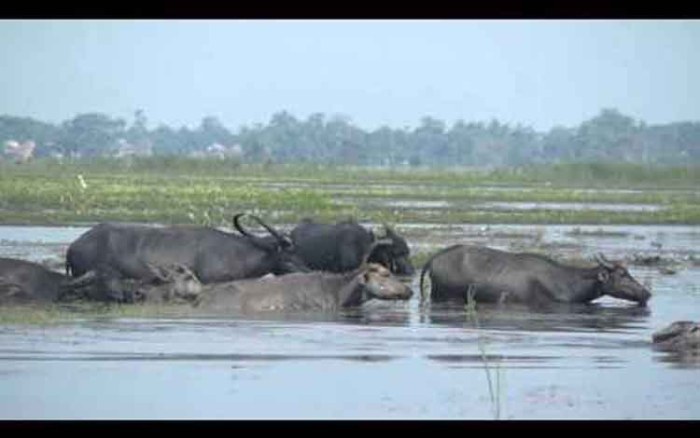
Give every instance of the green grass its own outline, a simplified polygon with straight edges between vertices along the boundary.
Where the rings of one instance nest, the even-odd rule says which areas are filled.
[[[39,326],[54,325],[71,319],[75,316],[69,314],[62,310],[58,306],[51,304],[41,304],[29,305],[24,305],[0,306],[0,325],[26,325]]]
[[[502,357],[493,363],[490,362],[486,350],[486,342],[484,338],[481,334],[481,330],[475,297],[474,285],[470,285],[466,293],[465,311],[467,320],[471,323],[478,332],[477,339],[477,344],[481,357],[487,380],[490,401],[493,413],[495,419],[500,419],[501,415],[503,399],[502,372],[500,364]],[[495,374],[492,378],[492,370]]]
[[[24,165],[0,162],[0,223],[50,225],[93,223],[101,221],[129,221],[229,226],[232,215],[244,211],[258,214],[272,224],[292,223],[309,216],[328,221],[348,217],[377,222],[476,223],[627,224],[700,224],[700,193],[695,189],[700,181],[696,167],[650,168],[627,165],[561,165],[490,171],[467,169],[377,169],[306,165],[247,165],[225,160],[199,160],[168,157],[125,160],[109,159],[60,163],[54,160],[37,160]],[[651,204],[662,206],[662,211],[651,212],[576,210],[497,210],[480,205],[486,202],[521,202]],[[450,202],[450,208],[425,209],[390,206],[392,200]],[[635,188],[638,192],[590,191],[590,189]]]
[[[52,326],[86,320],[131,318],[177,317],[190,316],[196,314],[196,309],[188,305],[165,304],[128,304],[124,305],[86,302],[78,302],[74,303],[30,303],[22,305],[8,305],[0,306],[0,326],[14,325],[27,326]]]

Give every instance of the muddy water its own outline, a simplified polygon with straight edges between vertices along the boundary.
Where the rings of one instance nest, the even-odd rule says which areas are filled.
[[[212,315],[160,318],[120,318],[89,315],[52,326],[0,325],[0,419],[75,419],[326,418],[591,419],[699,419],[700,415],[700,361],[697,357],[679,357],[652,349],[650,333],[676,319],[700,319],[700,267],[696,266],[700,227],[580,227],[455,225],[438,227],[410,223],[401,227],[415,251],[430,251],[456,242],[486,244],[507,249],[540,246],[554,255],[590,255],[601,249],[609,256],[623,258],[635,253],[656,254],[677,260],[673,276],[653,267],[630,265],[632,274],[649,285],[655,295],[646,310],[607,297],[590,306],[533,310],[479,306],[476,319],[457,306],[421,306],[416,298],[406,303],[370,302],[359,310],[337,314],[301,314],[254,318]],[[60,263],[63,249],[86,228],[0,227],[0,255]],[[410,280],[418,292],[416,276]]]

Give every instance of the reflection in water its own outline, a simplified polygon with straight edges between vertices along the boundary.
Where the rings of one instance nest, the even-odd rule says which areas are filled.
[[[511,362],[515,364],[529,364],[538,363],[542,364],[563,358],[560,356],[551,356],[543,355],[539,356],[533,355],[509,355],[481,354],[434,354],[425,356],[431,360],[448,363],[471,363],[482,366],[484,362],[492,363],[507,364]]]
[[[332,355],[322,354],[203,354],[171,353],[167,354],[159,353],[145,353],[137,354],[106,352],[86,352],[79,354],[27,354],[23,352],[14,352],[14,354],[3,355],[3,353],[13,353],[10,351],[0,350],[0,361],[7,360],[40,361],[162,361],[170,362],[187,361],[201,361],[248,362],[271,362],[321,360],[340,360],[360,362],[385,362],[394,359],[392,355],[378,354],[338,354]]]
[[[586,304],[558,304],[554,303],[535,307],[525,305],[507,304],[503,305],[493,304],[478,304],[477,311],[480,327],[486,329],[535,331],[561,331],[565,332],[580,331],[599,331],[632,330],[647,326],[647,318],[651,313],[649,308],[637,306],[613,307],[596,303]],[[464,307],[454,304],[432,303],[427,314],[427,321],[432,324],[456,326],[468,326],[472,323],[468,321]]]
[[[675,368],[684,369],[689,368],[696,369],[700,369],[700,350],[689,350],[691,351],[675,352],[671,351],[671,352],[664,351],[654,356],[654,359],[659,362],[670,364]]]

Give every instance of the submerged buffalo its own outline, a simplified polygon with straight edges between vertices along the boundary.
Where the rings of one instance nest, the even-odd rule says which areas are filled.
[[[125,224],[102,223],[87,231],[69,246],[66,257],[66,270],[76,277],[92,270],[98,271],[110,268],[117,277],[140,279],[153,282],[157,279],[151,266],[179,265],[190,269],[202,283],[222,282],[246,278],[260,277],[268,273],[281,274],[300,271],[308,271],[303,262],[294,252],[294,244],[287,238],[255,216],[250,216],[271,234],[266,237],[260,237],[247,233],[243,236],[206,227],[192,226],[175,226],[161,227]],[[239,218],[245,214],[239,214],[234,217],[234,222],[239,229]]]
[[[511,253],[479,246],[455,245],[444,249],[430,258],[423,268],[420,281],[422,292],[425,273],[429,272],[431,283],[431,301],[464,300],[471,296],[475,302],[512,302],[530,304],[554,302],[563,303],[587,303],[604,295],[636,302],[644,306],[651,296],[650,292],[633,278],[621,264],[608,261],[601,255],[596,256],[598,267],[583,268],[564,265],[542,255],[525,253]]]
[[[63,274],[52,271],[39,264],[23,260],[7,258],[0,258],[0,303],[4,304],[11,303],[21,303],[35,301],[49,302],[54,301],[58,298],[62,286],[67,279]]]
[[[194,276],[185,269],[174,272],[169,283],[164,283],[162,287],[147,291],[146,301],[170,301],[176,298],[193,303],[200,309],[246,313],[270,311],[319,310],[333,311],[343,308],[356,307],[373,298],[384,300],[408,300],[412,295],[411,289],[396,278],[383,266],[376,264],[366,264],[348,273],[313,272],[309,273],[294,273],[281,276],[268,276],[257,279],[248,279],[229,282],[200,285]]]
[[[378,237],[353,220],[342,221],[335,224],[327,224],[317,223],[310,219],[305,219],[292,230],[290,234],[298,253],[311,269],[333,272],[345,272],[355,269],[360,266],[364,256],[370,247],[375,244],[368,260],[369,262],[381,264],[397,275],[412,275],[415,271],[410,260],[410,250],[405,239],[400,236],[390,227],[385,225],[385,236]]]
[[[157,303],[189,303],[197,299],[202,285],[197,278],[190,270],[183,266],[158,267],[149,264],[148,268],[152,271],[153,278],[143,279],[125,278],[113,269],[104,266],[97,270],[92,270],[75,279],[71,279],[62,289],[58,297],[58,301],[88,301],[130,303],[140,303],[146,301]]]
[[[94,271],[90,271],[77,278],[72,278],[61,273],[50,270],[39,264],[28,261],[8,258],[0,258],[0,304],[15,304],[35,302],[49,302],[64,301],[78,298],[94,301],[111,302],[128,302],[132,300],[131,291],[136,289],[136,285],[132,285],[125,281],[115,281],[113,275],[104,272],[98,273]]]
[[[655,348],[664,351],[669,351],[683,353],[691,353],[700,354],[700,323],[689,321],[677,321],[664,328],[652,334],[652,340]]]

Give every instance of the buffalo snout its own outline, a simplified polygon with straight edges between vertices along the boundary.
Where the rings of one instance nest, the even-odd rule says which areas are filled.
[[[641,294],[641,295],[637,302],[640,306],[645,307],[646,307],[647,303],[651,297],[652,296],[650,292],[649,291],[645,289]]]
[[[392,275],[390,271],[381,265],[374,265],[373,263],[365,274],[365,287],[374,298],[386,300],[407,300],[411,298],[413,294],[412,289]]]
[[[606,276],[604,271],[600,277],[604,280],[602,287],[604,293],[616,298],[622,299],[635,302],[644,307],[652,295],[651,292],[634,278],[631,275],[624,267],[618,265],[611,269]]]

